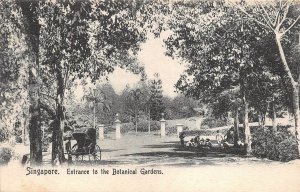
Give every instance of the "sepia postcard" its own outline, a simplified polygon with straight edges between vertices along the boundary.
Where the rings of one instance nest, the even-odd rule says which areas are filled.
[[[1,0],[0,5],[0,192],[97,192],[102,191],[123,192],[127,191],[240,192],[300,192],[300,142],[299,138],[300,126],[299,92],[300,88],[300,0],[294,0],[134,0]]]

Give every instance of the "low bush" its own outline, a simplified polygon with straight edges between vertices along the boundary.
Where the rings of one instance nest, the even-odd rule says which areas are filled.
[[[212,128],[226,126],[227,124],[227,120],[223,119],[217,119],[212,117],[208,117],[206,118],[201,122],[201,126],[199,127],[204,128]]]
[[[198,136],[196,135],[205,136],[213,136],[217,134],[217,131],[215,130],[211,131],[213,130],[207,129],[202,129],[198,130],[187,130],[186,133],[187,136]],[[223,129],[218,131],[223,135],[225,135],[227,133],[228,129]]]
[[[177,134],[177,127],[175,126],[171,126],[173,127],[167,127],[166,130],[166,135],[173,135]],[[189,128],[186,126],[184,126],[183,129],[183,131],[187,131],[185,132],[189,131]]]
[[[13,150],[11,148],[7,147],[0,147],[0,165],[6,165],[11,159],[13,155]]]
[[[9,135],[9,133],[7,129],[3,128],[1,128],[0,131],[0,142],[3,142],[8,139]]]
[[[149,130],[149,122],[147,121],[142,121],[138,123],[138,131],[141,132],[148,132]],[[155,131],[160,130],[160,122],[158,121],[151,121],[150,126],[150,131]]]
[[[286,162],[287,161],[293,160],[298,158],[298,147],[296,137],[290,133],[290,132],[285,129],[281,129],[281,130],[275,133],[271,130],[268,130],[258,129],[253,132],[252,137],[252,154],[256,157],[263,158],[267,158],[271,160],[282,161]]]
[[[18,136],[16,136],[15,139],[16,139],[16,143],[22,143],[22,137]]]
[[[121,133],[125,133],[130,132],[135,130],[135,125],[131,122],[129,123],[125,123],[121,124]]]
[[[51,148],[50,144],[52,141],[52,135],[48,134],[45,134],[43,139],[42,142],[42,150],[43,152],[47,152],[49,149],[50,146]]]

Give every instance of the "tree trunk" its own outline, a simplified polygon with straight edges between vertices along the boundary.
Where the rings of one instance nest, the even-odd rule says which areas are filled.
[[[137,134],[138,122],[138,114],[139,113],[135,112],[135,130]]]
[[[148,116],[149,119],[148,124],[148,131],[150,134],[151,130],[151,120],[150,111],[149,109]]]
[[[58,64],[56,68],[57,81],[57,85],[56,106],[56,116],[55,121],[56,121],[53,129],[52,142],[52,163],[54,163],[54,160],[58,161],[60,164],[66,160],[64,155],[63,136],[64,116],[64,89],[65,91],[64,84],[64,79],[62,73],[62,69],[61,64]]]
[[[29,124],[29,129],[30,151],[30,164],[33,165],[41,165],[42,163],[42,143],[41,134],[42,136],[40,120],[41,113],[39,105],[40,100],[39,97],[40,97],[39,92],[39,86],[37,78],[38,78],[37,73],[35,66],[31,66],[30,68],[29,75],[29,90],[28,88],[29,100],[30,104],[29,109],[29,117],[30,115]],[[36,59],[36,63],[38,63],[38,59]]]
[[[236,147],[238,146],[238,142],[237,144],[239,137],[239,112],[237,109],[235,113],[234,124],[234,146]]]
[[[21,7],[22,13],[24,17],[24,24],[27,35],[26,40],[29,48],[32,53],[32,61],[29,66],[29,85],[28,89],[29,101],[30,104],[29,109],[29,129],[30,151],[30,163],[33,165],[42,165],[42,143],[41,138],[40,107],[40,97],[39,74],[39,46],[40,26],[38,16],[38,9],[39,7],[38,2],[32,1],[33,2],[23,1],[17,1],[18,5]]]
[[[283,69],[285,72],[290,82],[292,90],[293,102],[293,107],[295,126],[295,133],[296,137],[297,135],[300,131],[300,122],[299,103],[299,88],[300,80],[300,76],[298,73],[298,82],[295,81],[293,77],[290,69],[287,62],[283,48],[281,42],[281,35],[278,31],[276,34],[275,32],[276,40],[276,41],[280,55],[280,57],[282,61]],[[298,142],[298,149],[300,155],[300,142]]]
[[[243,124],[245,132],[245,139],[246,151],[248,156],[251,155],[251,136],[250,129],[248,121],[248,115],[249,111],[248,106],[249,105],[246,99],[245,94],[243,98],[244,106],[244,120]]]
[[[277,124],[276,117],[277,119],[276,114],[275,102],[273,100],[272,105],[272,124],[273,132],[275,132],[276,134],[277,130]]]
[[[23,119],[21,120],[22,134],[22,144],[25,145],[26,145],[26,141],[25,143],[26,137],[26,131],[27,121],[27,117],[25,117],[24,113],[23,115]]]
[[[96,109],[95,104],[96,106],[95,97],[95,88],[94,90],[94,96],[93,109],[93,128],[96,129]]]
[[[298,139],[298,135],[300,132],[300,119],[299,115],[300,117],[299,108],[299,88],[300,87],[296,86],[296,89],[293,90],[293,108],[294,112],[295,128],[295,134]],[[298,140],[298,149],[300,155],[300,143]]]
[[[265,131],[266,125],[266,123],[267,111],[264,111],[262,115],[262,127]]]

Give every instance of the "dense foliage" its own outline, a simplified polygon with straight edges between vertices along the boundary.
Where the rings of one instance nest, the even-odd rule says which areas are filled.
[[[275,133],[271,130],[270,129],[266,130],[258,129],[253,133],[252,154],[257,157],[263,158],[267,158],[272,160],[283,161],[288,161],[293,160],[298,158],[298,150],[297,141],[294,135],[292,135],[284,126],[284,128]]]

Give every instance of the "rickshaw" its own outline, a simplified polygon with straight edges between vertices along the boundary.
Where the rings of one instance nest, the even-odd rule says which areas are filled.
[[[69,156],[69,159],[71,156],[71,158],[75,157],[75,161],[79,159],[80,156],[83,161],[84,156],[88,156],[90,161],[91,157],[95,160],[101,160],[101,148],[96,143],[96,129],[92,128],[88,128],[86,132],[73,132],[72,137],[78,142],[71,147],[71,141],[70,137],[69,140],[66,144],[66,150]]]

